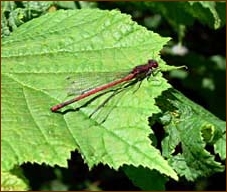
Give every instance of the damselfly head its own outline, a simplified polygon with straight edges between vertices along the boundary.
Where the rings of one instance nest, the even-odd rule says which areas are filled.
[[[152,68],[157,68],[158,66],[158,65],[157,61],[153,60],[154,59],[149,59],[148,62],[148,64],[152,66]]]

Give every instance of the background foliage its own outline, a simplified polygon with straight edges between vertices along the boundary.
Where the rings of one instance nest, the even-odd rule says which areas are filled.
[[[26,189],[30,187],[36,190],[44,189],[55,190],[85,189],[94,190],[100,189],[107,190],[134,190],[139,189],[150,190],[154,189],[219,190],[224,189],[225,178],[222,164],[225,158],[225,120],[225,44],[221,43],[225,37],[225,3],[205,2],[130,2],[98,2],[2,2],[2,38],[3,42],[2,57],[2,89],[3,94],[2,123],[3,127],[2,152],[2,189]],[[77,116],[82,123],[72,126],[75,114],[67,115],[64,120],[61,115],[51,114],[55,117],[46,123],[42,110],[47,111],[45,107],[50,105],[50,98],[54,104],[65,97],[55,86],[65,83],[58,79],[64,79],[69,74],[73,67],[78,72],[98,71],[103,69],[108,58],[114,52],[107,52],[98,58],[94,52],[80,54],[80,58],[72,57],[72,51],[87,49],[86,36],[89,42],[94,41],[90,50],[107,47],[113,45],[112,39],[107,34],[114,34],[116,42],[120,42],[114,53],[118,57],[108,63],[113,71],[121,69],[121,65],[129,68],[139,63],[152,54],[159,62],[163,71],[168,70],[161,58],[170,65],[186,65],[189,70],[164,73],[171,85],[199,104],[197,105],[175,90],[171,88],[161,76],[157,76],[159,85],[152,81],[149,85],[145,82],[143,87],[136,93],[141,100],[130,101],[134,109],[127,113],[124,108],[122,113],[122,106],[129,106],[128,97],[132,94],[129,89],[125,94],[121,93],[117,96],[124,99],[119,103],[115,103],[120,98],[115,98],[107,105],[114,106],[118,105],[107,119],[118,119],[118,114],[132,115],[129,119],[133,119],[133,112],[137,115],[140,108],[135,108],[137,102],[147,107],[142,109],[141,119],[145,116],[151,116],[149,121],[154,133],[146,126],[147,122],[141,120],[137,128],[143,132],[128,132],[129,121],[125,125],[119,121],[119,130],[109,124],[103,126],[109,128],[114,137],[107,132],[96,130],[101,124],[95,125],[89,120],[88,115],[102,100],[98,99],[93,106],[84,108],[83,114],[78,112]],[[152,157],[148,163],[148,167],[158,171],[151,171],[147,168],[141,167],[124,166],[116,172],[103,165],[98,166],[89,171],[80,156],[74,151],[69,158],[69,151],[77,148],[90,168],[101,162],[117,169],[124,163],[138,165],[137,161],[143,162],[135,151],[119,154],[114,153],[128,146],[124,142],[120,145],[118,137],[120,133],[126,140],[136,142],[128,145],[133,147],[138,140],[132,136],[143,134],[139,143],[144,145],[141,152],[151,153]],[[104,13],[106,26],[113,21],[117,24],[102,34],[105,44],[97,44],[97,39],[91,39],[92,33],[100,33],[96,22],[88,23],[98,18],[102,13],[92,9],[97,7],[101,9],[118,9],[123,13],[130,14],[137,23],[165,37],[173,38],[163,50],[159,59],[158,52],[169,39],[159,37],[132,23],[128,17],[122,16],[116,12]],[[90,30],[89,34],[83,33],[86,37],[81,36],[85,45],[80,43],[74,47],[70,47],[70,41],[75,42],[74,37],[79,37],[71,25],[70,17],[75,23],[88,22],[81,29],[85,32]],[[176,179],[175,174],[158,153],[157,148],[161,151],[163,156],[180,177],[179,181],[168,181],[160,172]],[[54,21],[49,23],[45,16],[49,12],[57,12],[52,19],[65,21],[58,25],[59,34],[55,34],[56,28]],[[99,63],[88,70],[79,65],[75,68],[74,63],[87,62],[86,58],[92,58],[91,63]],[[112,145],[103,150],[96,138],[106,138],[108,142],[117,144],[114,149]],[[80,135],[74,144],[63,128],[67,122],[72,135]],[[74,17],[73,12],[63,13],[58,9],[88,9]],[[33,29],[34,25],[39,26],[47,26],[44,22],[48,23],[48,34],[44,34],[41,27]],[[40,58],[40,53],[49,53],[50,49],[58,54]],[[29,114],[34,120],[25,119],[26,109],[31,104]],[[107,113],[104,108],[95,118],[96,122],[103,121],[96,118]],[[219,178],[220,185],[212,185],[212,177]],[[148,90],[152,99],[150,104],[145,103]],[[59,54],[61,49],[65,49],[69,52],[69,56]],[[35,149],[28,146],[32,143],[41,145]],[[131,39],[125,38],[119,40],[130,33],[134,34]],[[34,126],[46,128],[38,131],[34,132]],[[122,159],[135,154],[137,159]],[[135,55],[128,62],[125,55]],[[84,126],[95,128],[82,132]],[[67,62],[73,65],[62,66],[57,64]],[[67,167],[66,162],[67,156],[69,160],[67,170],[58,166]],[[45,163],[52,166],[33,164],[33,162],[40,163]],[[144,149],[152,142],[155,147]],[[124,28],[120,23],[131,26],[131,28]],[[106,158],[102,158],[105,153],[112,154]],[[52,61],[48,68],[44,68],[48,62]],[[14,105],[16,97],[20,105]],[[23,146],[17,145],[22,142],[28,144]],[[46,142],[40,142],[44,135]],[[57,76],[52,74],[56,73],[56,66],[58,66]],[[43,15],[39,20],[32,20]],[[146,139],[149,134],[151,141]],[[46,49],[40,49],[46,44]],[[48,135],[54,135],[53,140]],[[45,42],[45,35],[49,38]],[[14,97],[7,97],[13,93]],[[18,122],[25,122],[18,126]],[[37,60],[41,62],[36,66]],[[21,98],[22,93],[26,99]],[[154,183],[149,180],[159,181]],[[51,58],[55,58],[55,64]],[[27,78],[32,79],[28,83]],[[115,161],[110,159],[116,157]]]

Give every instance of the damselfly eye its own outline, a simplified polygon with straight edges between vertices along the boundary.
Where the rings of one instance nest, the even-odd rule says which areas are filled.
[[[157,68],[158,66],[158,65],[157,61],[156,61],[152,59],[148,60],[148,62],[151,66],[152,65],[153,68]]]

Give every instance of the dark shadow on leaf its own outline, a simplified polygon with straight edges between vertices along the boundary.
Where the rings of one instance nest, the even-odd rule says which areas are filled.
[[[76,112],[80,110],[82,108],[86,107],[96,100],[97,99],[102,96],[108,93],[113,92],[110,96],[101,103],[89,116],[89,118],[91,117],[99,110],[107,104],[109,100],[115,96],[129,87],[133,86],[134,85],[138,82],[140,82],[139,87],[141,84],[141,80],[144,80],[142,79],[136,79],[130,82],[123,83],[122,86],[118,87],[114,89],[110,89],[106,91],[100,93],[90,99],[80,106],[74,109],[67,109],[63,111],[57,111],[53,112],[56,113],[64,115],[70,112]],[[109,116],[110,112],[106,115],[106,116],[102,122],[102,123],[105,122],[106,118]],[[139,88],[135,91],[136,92]]]

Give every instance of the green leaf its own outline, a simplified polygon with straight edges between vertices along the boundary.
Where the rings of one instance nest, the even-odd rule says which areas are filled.
[[[180,32],[184,32],[180,29],[185,26],[192,26],[195,21],[196,20],[197,20],[202,23],[209,26],[211,28],[218,29],[224,26],[225,24],[225,11],[226,3],[224,2],[217,2],[209,1],[211,2],[203,1],[196,1],[194,2],[190,1],[188,2],[133,2],[130,4],[134,5],[138,10],[138,6],[142,11],[146,11],[150,9],[153,11],[151,12],[159,13],[169,22],[173,29],[174,30],[179,33]]]
[[[214,158],[216,156],[206,149],[207,146],[216,147],[215,153],[223,157],[225,152],[219,148],[227,142],[224,140],[225,130],[225,122],[224,122],[213,115],[200,106],[194,103],[175,90],[171,89],[162,93],[164,94],[156,100],[165,115],[161,118],[161,122],[165,125],[164,128],[167,134],[162,143],[163,156],[169,159],[170,164],[172,165],[179,175],[183,176],[192,181],[201,176],[208,176],[214,173],[224,171],[224,166]],[[167,122],[166,119],[170,119]]]
[[[220,158],[223,160],[227,159],[226,158],[226,134],[224,133],[222,137],[215,143],[214,148],[216,153],[219,154]]]
[[[193,16],[190,13],[189,14],[187,10],[189,6],[188,6],[187,2],[146,2],[146,5],[149,7],[153,8],[153,11],[161,13],[161,14],[170,24],[177,33],[182,25],[190,26],[193,24],[194,20]]]
[[[138,91],[139,84],[126,89],[113,96],[102,108],[98,107],[114,93],[109,92],[96,98],[92,97],[64,108],[71,109],[87,104],[79,110],[69,111],[65,113],[51,113],[50,107],[67,99],[67,93],[65,89],[68,83],[66,79],[70,76],[77,77],[80,73],[114,72],[132,68],[136,65],[146,62],[150,57],[155,59],[160,63],[160,68],[164,67],[164,63],[159,56],[159,51],[170,38],[163,38],[153,32],[149,31],[133,22],[130,17],[117,11],[105,11],[84,9],[72,11],[58,11],[52,14],[48,14],[24,24],[8,37],[3,39],[2,48],[2,169],[6,171],[27,161],[67,167],[67,160],[70,156],[70,151],[78,150],[90,168],[100,163],[107,164],[115,169],[125,164],[137,167],[141,166],[156,170],[177,180],[177,175],[163,158],[158,150],[152,146],[149,136],[153,132],[148,125],[148,117],[160,111],[155,102],[154,98],[158,96],[169,87],[165,79],[161,78],[161,73],[157,74],[154,81],[143,81]]]
[[[161,175],[161,174],[154,170],[152,170],[152,171],[146,168],[141,167],[137,168],[130,166],[124,166],[123,169],[126,174],[132,181],[136,186],[140,187],[141,190],[147,190],[145,191],[154,190],[165,190],[165,184],[167,180],[166,178]]]
[[[28,190],[28,185],[27,181],[26,181],[23,179],[19,177],[14,175],[14,174],[7,172],[1,172],[1,191],[21,191]]]
[[[216,29],[220,28],[221,24],[221,19],[217,10],[216,11],[217,2],[209,2],[203,1],[205,2],[188,2],[192,7],[189,11],[198,19],[202,22],[202,23],[207,24],[215,29]],[[223,2],[222,4],[223,8],[225,6]],[[220,5],[220,2],[219,3]]]
[[[45,2],[37,1],[24,1],[20,4],[17,3],[12,1],[6,1],[1,4],[1,14],[2,18],[1,22],[2,28],[1,33],[1,37],[7,36],[18,27],[26,21],[27,21],[46,13],[53,3],[52,1]]]

